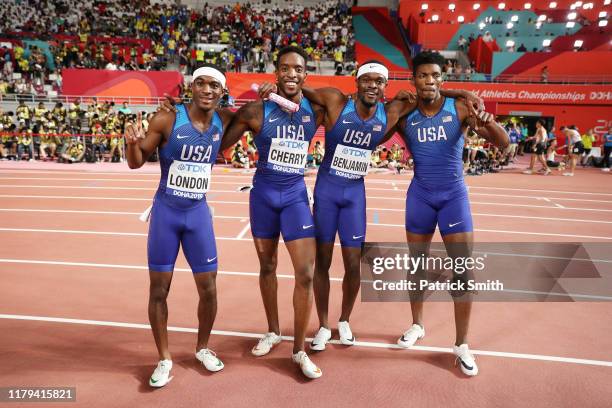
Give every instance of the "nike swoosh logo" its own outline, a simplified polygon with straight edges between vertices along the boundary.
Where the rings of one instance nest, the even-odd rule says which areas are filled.
[[[462,366],[466,368],[466,369],[471,371],[472,370],[475,368],[472,366],[467,365],[462,359],[459,359]]]
[[[463,223],[463,221],[460,222],[452,224],[449,223],[449,228],[451,228],[459,224]]]
[[[401,336],[401,341],[404,342],[408,340],[404,338],[404,335]]]
[[[305,230],[310,228],[314,226],[312,225],[307,225],[309,226],[302,225],[302,228]]]
[[[275,121],[279,119],[278,117],[273,119],[271,118],[269,119],[269,123],[275,122]]]
[[[356,240],[364,237],[364,235],[356,236],[352,235],[354,236],[352,236],[353,240]]]
[[[411,125],[414,126],[419,124],[423,122],[424,121],[420,121],[418,122],[411,122]]]
[[[187,138],[190,136],[185,136],[177,135],[177,139],[182,139]]]
[[[150,381],[153,383],[157,383],[158,381],[159,380],[154,380],[151,376]]]
[[[217,257],[213,257],[215,258],[209,259],[207,257],[207,262],[209,263],[215,260]]]
[[[343,120],[343,122],[341,123],[346,124],[351,124],[354,122],[348,121]]]

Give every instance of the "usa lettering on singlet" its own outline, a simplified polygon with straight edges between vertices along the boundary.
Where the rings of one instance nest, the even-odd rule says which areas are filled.
[[[260,159],[257,164],[258,174],[270,177],[279,182],[288,174],[292,174],[296,176],[303,176],[307,161],[309,145],[316,130],[315,116],[309,103],[306,99],[302,99],[299,111],[292,114],[285,112],[275,103],[268,101],[264,102],[264,115],[262,129],[254,140],[260,155]]]
[[[220,146],[222,131],[222,121],[215,111],[209,128],[205,133],[201,133],[192,126],[184,105],[179,105],[172,133],[168,142],[160,151],[160,160],[162,167],[162,176],[159,187],[164,186],[163,190],[167,196],[192,200],[202,200],[210,188],[212,173],[212,167]]]
[[[356,180],[362,179],[368,173],[372,152],[382,139],[386,129],[386,115],[383,104],[378,102],[375,114],[366,120],[361,119],[357,113],[353,99],[349,99],[333,127],[326,135],[326,151],[322,166],[322,171],[327,171],[333,176],[340,177],[341,179]]]

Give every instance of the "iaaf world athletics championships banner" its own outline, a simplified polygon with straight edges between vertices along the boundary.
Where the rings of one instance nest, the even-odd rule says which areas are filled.
[[[518,103],[578,105],[612,105],[612,85],[560,85],[487,83],[455,82],[446,82],[443,87],[449,89],[464,89],[474,92],[486,101],[502,103]],[[228,73],[228,86],[233,97],[240,99],[250,99],[256,96],[250,89],[251,83],[257,83],[274,81],[274,76],[270,74],[240,74]],[[355,77],[339,76],[316,76],[312,75],[307,77],[306,84],[315,88],[332,86],[341,90],[345,93],[352,93],[356,91]],[[387,97],[392,98],[399,90],[404,89],[414,92],[414,88],[409,80],[395,80],[389,82],[386,92]]]
[[[176,71],[118,71],[75,69],[65,69],[63,73],[63,95],[147,97],[162,97],[165,92],[174,96],[178,95],[179,87],[183,80],[182,75]],[[443,87],[450,89],[464,89],[472,91],[488,102],[578,105],[612,105],[612,85],[561,85],[448,82]],[[253,99],[257,96],[251,89],[251,84],[274,81],[273,74],[245,74],[227,73],[230,94],[237,99]],[[356,89],[355,78],[346,76],[320,76],[310,75],[306,81],[307,85],[317,88],[331,86],[338,88],[346,93],[353,93]],[[387,97],[391,98],[401,89],[415,91],[410,81],[390,81],[386,91]]]

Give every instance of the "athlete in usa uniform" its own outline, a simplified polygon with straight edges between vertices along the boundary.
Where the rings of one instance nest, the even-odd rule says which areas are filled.
[[[257,101],[247,104],[239,109],[223,141],[221,150],[232,146],[249,130],[255,134],[254,141],[260,154],[250,194],[250,219],[252,233],[260,265],[260,287],[268,324],[268,332],[251,351],[254,356],[263,356],[281,341],[278,313],[276,272],[279,236],[281,232],[291,258],[295,273],[295,285],[293,297],[294,317],[294,340],[292,360],[299,365],[304,375],[309,378],[319,378],[323,373],[309,358],[303,348],[312,302],[312,283],[315,252],[315,230],[304,179],[304,171],[309,145],[323,116],[321,109],[313,107],[306,99],[302,98],[301,88],[306,76],[306,66],[307,54],[299,47],[285,47],[278,52],[276,75],[280,95],[300,105],[299,112],[288,113],[272,102]]]
[[[441,70],[446,60],[437,52],[421,52],[413,61],[414,84],[417,92],[417,108],[398,123],[398,129],[405,139],[414,159],[414,177],[407,192],[406,205],[406,236],[412,256],[428,255],[430,244],[437,224],[450,257],[470,257],[473,240],[473,228],[467,190],[463,177],[462,156],[465,132],[469,126],[480,135],[503,149],[508,145],[509,139],[503,128],[493,120],[492,115],[482,111],[477,118],[469,117],[468,108],[463,101],[443,97],[440,93],[442,78]],[[474,376],[479,372],[476,363],[468,348],[467,337],[473,295],[463,292],[454,292],[453,297],[455,313],[456,339],[454,350],[464,374]],[[413,325],[398,340],[399,345],[406,348],[410,347],[425,334],[423,323],[423,292],[410,291]],[[466,279],[469,273],[455,274],[454,279]],[[418,271],[417,276],[421,277],[424,271]]]
[[[216,314],[216,285],[217,255],[211,215],[206,200],[206,193],[210,187],[212,166],[219,151],[223,134],[233,115],[230,111],[216,109],[225,86],[225,76],[214,67],[201,67],[194,72],[192,81],[193,103],[177,106],[176,112],[159,112],[151,121],[145,135],[140,115],[136,124],[130,124],[126,129],[127,155],[130,168],[140,168],[155,150],[159,148],[161,176],[151,213],[147,247],[150,283],[149,302],[149,317],[160,360],[148,383],[153,387],[161,387],[169,382],[172,365],[167,336],[167,297],[180,244],[193,273],[200,299],[198,309],[199,328],[196,349],[196,357],[210,371],[219,371],[225,366],[208,347],[208,342]]]

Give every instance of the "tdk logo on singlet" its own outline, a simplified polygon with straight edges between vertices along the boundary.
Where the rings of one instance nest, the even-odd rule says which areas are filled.
[[[190,163],[181,163],[178,167],[179,170],[183,171],[187,171],[191,173],[203,173],[208,172],[208,167],[196,164]]]
[[[203,146],[183,145],[181,153],[181,161],[202,162],[210,162],[211,157],[212,153],[212,146]]]
[[[284,140],[278,143],[279,147],[284,147],[284,146],[288,147],[292,149],[303,149],[305,146],[306,141],[300,141]]]
[[[438,126],[437,128],[432,126],[433,127],[421,128],[417,128],[418,134],[418,142],[434,142],[442,140],[448,140],[443,126]]]
[[[343,138],[343,143],[348,144],[360,145],[365,146],[369,146],[371,142],[371,133],[365,133],[361,131],[357,131],[352,129],[347,129]]]
[[[282,125],[276,127],[276,137],[280,139],[304,140],[305,134],[303,125],[296,125],[290,124],[292,125]]]
[[[359,149],[355,149],[348,147],[344,147],[342,151],[343,154],[355,157],[367,157],[368,153],[368,151],[367,150]]]

